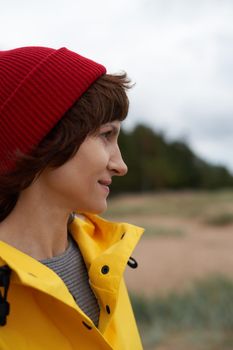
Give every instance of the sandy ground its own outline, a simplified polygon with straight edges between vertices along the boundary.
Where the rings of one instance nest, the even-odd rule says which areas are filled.
[[[179,236],[162,237],[160,236],[148,236],[144,235],[135,250],[132,256],[138,261],[139,267],[134,270],[128,267],[126,268],[125,277],[129,290],[135,292],[149,296],[168,292],[171,290],[179,290],[190,287],[195,280],[204,278],[213,274],[222,274],[233,278],[233,224],[226,227],[211,227],[197,221],[181,218],[169,218],[156,216],[156,218],[140,217],[140,225],[144,220],[146,225],[150,222],[157,225],[182,229],[186,234]],[[137,224],[137,217],[129,217],[129,222]]]

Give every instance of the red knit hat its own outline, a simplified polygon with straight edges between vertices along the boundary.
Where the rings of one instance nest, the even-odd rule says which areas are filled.
[[[94,81],[106,72],[106,68],[95,62],[65,48],[62,48],[57,50],[44,47],[23,47],[12,50],[0,51],[0,173],[5,173],[14,168],[15,162],[15,153],[19,150],[24,153],[29,153],[56,124],[62,118],[65,113],[80,97],[89,87]]]

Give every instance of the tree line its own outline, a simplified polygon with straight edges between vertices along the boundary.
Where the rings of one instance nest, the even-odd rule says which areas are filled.
[[[122,130],[119,139],[119,143],[123,157],[128,166],[128,173],[125,177],[114,179],[112,187],[113,193],[126,192],[138,192],[151,191],[165,189],[183,189],[187,188],[198,189],[214,189],[233,186],[233,177],[225,167],[213,165],[205,161],[196,155],[194,153],[185,142],[179,140],[171,142],[166,141],[163,135],[154,131],[150,128],[144,125],[137,125],[131,132]]]

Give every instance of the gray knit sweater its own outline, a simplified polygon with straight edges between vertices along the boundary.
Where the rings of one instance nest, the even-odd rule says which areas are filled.
[[[98,325],[99,315],[100,309],[96,298],[89,284],[89,279],[86,267],[82,256],[79,248],[77,244],[71,236],[69,236],[69,245],[66,251],[62,255],[56,256],[50,259],[46,259],[39,261],[54,271],[64,282],[78,305],[92,320],[97,327]]]

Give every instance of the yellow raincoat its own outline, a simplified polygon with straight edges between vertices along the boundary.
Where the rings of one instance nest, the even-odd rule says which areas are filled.
[[[4,242],[0,242],[0,266],[7,265],[12,269],[7,299],[10,304],[10,312],[5,326],[0,326],[0,350],[133,350],[141,350],[142,346],[123,277],[123,273],[133,250],[144,230],[131,224],[109,222],[97,216],[88,214],[85,220],[76,217],[70,226],[70,231],[80,248],[89,274],[90,284],[99,302],[100,310],[99,325],[97,329],[92,321],[77,305],[64,283],[56,273],[36,260]]]

